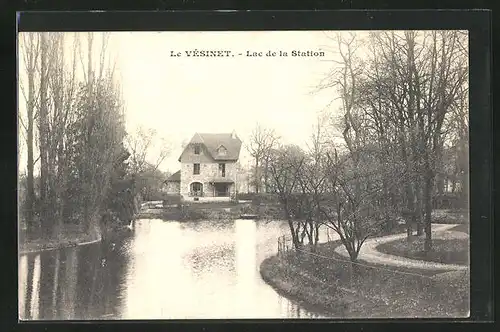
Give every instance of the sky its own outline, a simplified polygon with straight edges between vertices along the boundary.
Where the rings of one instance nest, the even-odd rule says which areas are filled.
[[[195,132],[230,132],[234,130],[245,143],[257,123],[275,130],[285,142],[304,146],[318,115],[335,97],[335,91],[329,90],[313,93],[316,87],[331,67],[330,54],[326,51],[324,57],[291,57],[291,50],[320,51],[329,41],[324,32],[273,32],[265,31],[260,32],[126,32],[113,34],[117,47],[123,94],[125,99],[127,126],[130,130],[140,125],[157,130],[158,135],[171,142],[172,152],[161,166],[163,170],[176,171],[179,165],[177,160],[182,151],[182,142],[191,138]],[[230,50],[235,57],[188,57],[185,52],[195,50]],[[268,50],[278,54],[279,50],[288,52],[288,56],[265,57]],[[246,57],[247,52],[263,52],[263,57]],[[242,163],[247,159],[246,152],[242,148]],[[172,52],[181,52],[181,57],[171,57]]]
[[[111,57],[116,60],[116,68],[123,93],[127,131],[133,133],[139,126],[155,129],[159,138],[164,138],[170,143],[171,153],[159,167],[162,171],[175,172],[179,167],[178,158],[182,151],[182,143],[190,139],[195,132],[229,133],[234,130],[245,144],[257,123],[274,130],[281,136],[284,143],[297,144],[304,147],[311,134],[319,112],[328,108],[334,112],[340,105],[333,101],[336,97],[336,91],[332,89],[314,92],[316,87],[331,69],[334,56],[330,51],[332,42],[328,37],[335,32],[313,31],[249,31],[243,32],[112,32],[107,50]],[[188,57],[186,51],[231,51],[234,56],[224,57]],[[292,50],[325,52],[325,56],[299,57],[291,56]],[[241,163],[245,165],[249,160],[247,151],[242,147]],[[263,56],[247,57],[247,52],[262,52]],[[155,160],[159,150],[151,150],[151,161]],[[276,52],[277,56],[266,56],[267,51]],[[279,56],[280,51],[287,52],[289,56]],[[25,156],[21,148],[21,165]],[[19,108],[23,108],[21,95]],[[67,41],[69,51],[72,43]],[[179,52],[182,56],[171,56]]]

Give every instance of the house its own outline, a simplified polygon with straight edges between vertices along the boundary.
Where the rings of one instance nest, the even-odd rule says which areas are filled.
[[[164,181],[164,186],[162,189],[163,193],[164,192],[168,195],[179,195],[180,193],[180,179],[181,171],[179,170],[173,174],[168,178]]]
[[[187,201],[201,202],[212,201],[228,201],[237,191],[238,174],[237,163],[239,158],[242,142],[234,131],[231,133],[195,133],[184,149],[179,159],[182,168],[165,181],[166,185],[166,189],[169,194],[180,194],[183,199]]]

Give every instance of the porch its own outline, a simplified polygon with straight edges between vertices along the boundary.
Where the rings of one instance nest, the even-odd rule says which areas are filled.
[[[189,192],[186,198],[193,201],[229,201],[234,191],[234,181],[227,179],[213,179],[204,184],[199,182],[195,182],[191,183]]]
[[[230,179],[221,178],[219,179],[213,179],[209,181],[209,185],[212,197],[225,197],[229,198],[230,197],[234,190],[234,181]]]

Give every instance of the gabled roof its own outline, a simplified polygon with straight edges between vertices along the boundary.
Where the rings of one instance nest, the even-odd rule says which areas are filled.
[[[192,144],[200,144],[204,145],[208,154],[215,160],[238,160],[242,144],[242,142],[234,132],[232,133],[195,133],[191,140],[186,148],[187,148]],[[221,145],[227,150],[225,154],[221,155],[218,154],[217,151]]]
[[[163,182],[180,182],[181,175],[181,171],[180,170],[178,171],[173,174],[168,178]]]

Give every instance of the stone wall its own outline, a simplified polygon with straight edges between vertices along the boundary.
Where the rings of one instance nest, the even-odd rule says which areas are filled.
[[[190,190],[190,184],[194,182],[199,182],[203,184],[203,192],[205,197],[213,196],[213,187],[209,182],[216,178],[221,178],[219,171],[219,162],[203,163],[200,162],[200,174],[197,175],[193,174],[193,163],[182,163],[181,168],[181,174],[180,193],[186,200],[189,196]],[[226,162],[226,170],[225,178],[230,179],[237,183],[236,162]],[[233,194],[236,187],[233,183],[230,187],[230,193]]]

